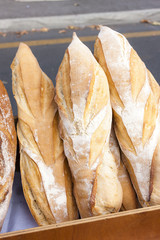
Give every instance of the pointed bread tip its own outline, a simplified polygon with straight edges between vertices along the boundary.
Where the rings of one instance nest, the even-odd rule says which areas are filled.
[[[19,48],[22,47],[28,46],[27,47],[29,46],[23,42],[20,42],[19,44]]]
[[[105,31],[103,32],[114,33],[118,33],[116,31],[109,27],[108,26],[100,25],[100,30],[101,32]]]
[[[98,26],[100,30],[103,29],[104,26],[102,25],[98,25]]]
[[[26,49],[30,49],[28,45],[23,42],[20,42],[18,48],[17,53],[20,51],[24,51]]]
[[[77,32],[73,32],[71,44],[69,45],[76,44],[78,43],[76,42],[81,42],[76,33]]]
[[[78,38],[76,32],[73,32],[72,40],[73,38],[73,40],[77,38]]]
[[[101,31],[106,30],[110,30],[108,29],[112,30],[108,27],[103,25],[100,25],[100,29]]]

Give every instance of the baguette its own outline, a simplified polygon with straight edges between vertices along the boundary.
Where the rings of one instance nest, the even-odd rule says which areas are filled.
[[[154,78],[136,52],[131,46],[125,37],[121,34],[112,30],[107,27],[102,27],[95,44],[95,57],[103,68],[108,78],[110,88],[111,102],[114,114],[114,126],[117,138],[123,154],[123,160],[128,171],[140,202],[142,206],[150,206],[153,202],[152,195],[154,187],[154,183],[158,177],[152,177],[160,174],[160,170],[155,166],[159,164],[159,158],[156,158],[153,168],[152,167],[152,163],[156,149],[158,145],[158,140],[160,133],[160,117],[159,106],[160,91],[159,86]]]
[[[63,143],[59,136],[58,127],[59,118],[56,105],[54,101],[55,92],[52,82],[41,69],[36,59],[28,46],[23,43],[21,43],[11,66],[12,70],[12,80],[13,93],[17,103],[18,109],[18,118],[17,131],[20,144],[20,166],[23,190],[28,205],[33,216],[39,225],[46,225],[54,223],[77,219],[78,215],[76,206],[72,191],[71,177],[65,156],[63,150]]]
[[[0,83],[0,231],[8,209],[10,200],[12,193],[12,187],[15,169],[16,152],[17,146],[16,130],[15,129],[14,120],[11,106],[9,98],[6,90],[2,82],[1,80]]]
[[[67,157],[73,178],[74,186],[74,192],[77,204],[81,217],[83,218],[96,215],[119,211],[122,203],[122,189],[117,174],[117,168],[115,160],[109,149],[109,138],[111,129],[112,113],[110,102],[108,83],[104,72],[90,51],[78,38],[74,32],[72,41],[65,53],[56,78],[56,100],[61,120],[60,123],[60,128],[61,136],[63,140],[65,153]]]

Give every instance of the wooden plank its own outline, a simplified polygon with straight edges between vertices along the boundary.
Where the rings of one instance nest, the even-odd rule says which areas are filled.
[[[155,239],[160,239],[160,209],[159,205],[154,207],[151,207],[140,209],[102,216],[95,217],[58,224],[43,227],[39,227],[31,229],[14,232],[3,234],[0,235],[0,238],[6,240],[17,240],[21,239],[26,240],[41,240],[46,238],[48,240],[69,240],[73,239],[78,240],[97,240],[97,239],[101,240],[130,239],[139,240],[148,239],[146,240]]]

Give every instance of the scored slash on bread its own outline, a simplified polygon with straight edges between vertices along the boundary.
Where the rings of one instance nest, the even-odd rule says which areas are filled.
[[[17,145],[17,141],[16,132],[15,128],[13,115],[11,106],[9,98],[6,90],[1,80],[0,83],[0,230],[1,228],[8,209],[11,196],[12,192],[12,187],[14,175]]]
[[[160,131],[160,116],[159,107],[160,89],[154,78],[133,48],[130,45],[125,37],[119,33],[114,31],[107,27],[102,27],[95,43],[95,57],[103,68],[107,76],[110,88],[111,102],[114,114],[114,126],[117,138],[123,153],[123,160],[128,170],[140,202],[142,206],[146,206],[154,204],[154,202],[160,203],[160,189],[157,181],[157,177],[160,173],[159,167],[159,161],[157,152],[159,147],[158,142]]]
[[[11,66],[12,70],[12,79],[13,93],[17,103],[18,109],[18,118],[17,131],[20,144],[20,166],[23,189],[26,200],[32,214],[39,225],[43,225],[76,219],[78,214],[72,192],[72,186],[70,172],[63,151],[63,146],[62,141],[59,136],[58,127],[59,115],[58,117],[57,107],[54,101],[55,92],[52,82],[41,69],[36,59],[27,45],[21,43]]]
[[[115,160],[109,149],[109,138],[111,129],[112,113],[110,102],[109,89],[105,73],[95,59],[91,52],[78,38],[74,32],[72,41],[65,53],[56,78],[56,101],[58,106],[60,117],[60,128],[61,136],[64,142],[64,148],[69,164],[72,173],[74,185],[74,192],[77,204],[81,217],[85,217],[119,211],[122,203],[122,189],[117,174],[117,168]]]

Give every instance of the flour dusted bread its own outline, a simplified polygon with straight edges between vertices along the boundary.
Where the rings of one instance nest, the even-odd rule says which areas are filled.
[[[16,150],[17,143],[16,132],[14,122],[11,105],[10,102],[7,92],[1,80],[0,83],[0,230],[1,228],[8,209],[11,196],[12,192],[12,187],[14,175],[15,168]]]
[[[13,91],[18,107],[18,118],[17,131],[20,144],[20,165],[23,189],[26,200],[32,214],[39,225],[45,225],[57,222],[62,222],[78,218],[77,211],[74,199],[72,193],[72,186],[70,172],[63,151],[63,146],[62,141],[59,136],[58,127],[59,118],[56,105],[54,101],[54,88],[52,82],[40,68],[36,59],[27,45],[21,43],[11,66],[12,69]]]
[[[61,120],[60,125],[61,136],[64,142],[64,148],[72,174],[74,183],[74,192],[77,204],[81,217],[85,217],[119,211],[122,203],[122,189],[117,174],[117,168],[115,160],[109,149],[109,139],[111,127],[112,113],[110,102],[108,83],[104,72],[90,51],[78,38],[75,33],[71,43],[66,51],[58,72],[56,80],[56,100],[58,107]]]
[[[157,184],[157,175],[160,176],[159,162],[160,160],[157,153],[159,147],[158,140],[160,133],[160,126],[159,103],[160,91],[159,86],[134,49],[130,45],[125,37],[119,33],[114,31],[107,27],[102,27],[95,44],[95,57],[103,68],[107,76],[109,82],[112,106],[114,114],[115,131],[123,154],[123,160],[128,170],[138,196],[140,202],[142,206],[147,206],[154,203],[153,199],[157,198],[155,202],[160,204],[160,188]]]
[[[121,154],[117,140],[115,134],[113,127],[112,126],[109,142],[109,146],[112,153],[116,161],[118,172],[118,177],[122,187],[123,193],[123,198],[122,203],[121,210],[130,210],[135,209],[140,206],[139,205],[137,197],[134,189],[132,184],[128,173],[125,166],[124,165],[121,158]]]

